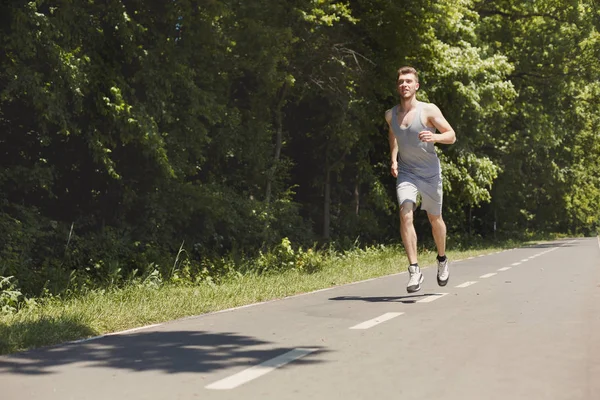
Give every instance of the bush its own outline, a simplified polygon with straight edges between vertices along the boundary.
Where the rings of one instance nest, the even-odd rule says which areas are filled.
[[[17,287],[13,276],[5,277],[0,276],[0,314],[9,314],[17,312],[23,300],[23,296],[21,292]]]
[[[304,250],[301,246],[295,251],[290,240],[286,236],[279,244],[269,251],[260,253],[259,257],[253,262],[254,267],[253,269],[260,273],[280,272],[286,270],[291,270],[293,269],[305,272],[312,273],[318,271],[322,266],[325,260],[325,255],[312,249]]]

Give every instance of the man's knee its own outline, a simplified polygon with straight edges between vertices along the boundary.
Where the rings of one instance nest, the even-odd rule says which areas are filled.
[[[441,214],[437,215],[431,214],[428,213],[428,217],[430,222],[432,226],[436,225],[440,226],[444,225],[444,221]]]
[[[414,206],[412,202],[408,201],[402,204],[400,208],[400,220],[402,224],[411,224],[413,223],[414,213]]]

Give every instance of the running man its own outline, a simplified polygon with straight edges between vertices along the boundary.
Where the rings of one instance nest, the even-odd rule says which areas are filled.
[[[443,195],[441,165],[435,149],[434,143],[453,144],[456,140],[455,132],[435,104],[418,101],[415,95],[419,88],[418,72],[414,68],[406,66],[399,69],[397,77],[397,89],[401,102],[384,114],[389,127],[389,143],[391,155],[391,173],[397,180],[396,189],[400,210],[400,232],[409,262],[409,279],[406,291],[413,293],[420,290],[423,277],[418,264],[417,253],[417,238],[413,222],[417,201],[417,194],[421,194],[421,208],[426,211],[432,227],[432,233],[437,249],[437,281],[440,286],[445,286],[449,278],[449,263],[445,253],[446,249],[446,226],[442,218],[442,203]]]

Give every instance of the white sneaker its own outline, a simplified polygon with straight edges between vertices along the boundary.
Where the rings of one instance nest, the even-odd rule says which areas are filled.
[[[448,283],[449,277],[449,262],[447,257],[446,260],[442,262],[441,263],[438,259],[437,264],[438,264],[437,281],[439,286],[444,286]]]
[[[413,293],[419,291],[421,288],[421,284],[424,279],[423,275],[420,271],[420,269],[418,266],[414,266],[410,265],[408,269],[410,277],[407,286],[407,293]]]

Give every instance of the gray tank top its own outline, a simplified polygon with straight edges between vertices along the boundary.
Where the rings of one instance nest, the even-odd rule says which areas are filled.
[[[421,120],[421,113],[424,103],[419,102],[412,123],[406,128],[402,128],[397,118],[397,113],[398,105],[392,108],[392,129],[398,144],[398,178],[409,177],[413,177],[425,180],[439,180],[441,176],[441,165],[435,149],[434,143],[426,143],[419,140],[419,132],[425,130],[435,133],[435,128],[431,128],[424,126]]]

